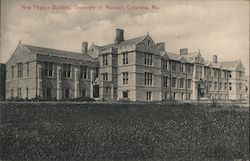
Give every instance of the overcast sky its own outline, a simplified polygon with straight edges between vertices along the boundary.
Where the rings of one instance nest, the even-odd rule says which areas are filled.
[[[1,11],[1,43],[0,62],[6,62],[12,54],[20,40],[25,44],[40,46],[78,52],[81,52],[81,42],[86,41],[100,45],[105,45],[114,41],[116,28],[121,28],[125,30],[124,37],[127,39],[147,34],[147,31],[155,42],[165,42],[167,51],[178,53],[180,48],[188,48],[191,53],[200,49],[202,56],[207,60],[212,60],[212,55],[217,53],[219,61],[224,61],[241,59],[246,68],[247,74],[249,67],[249,1],[214,1],[210,2],[198,1],[147,1],[147,4],[143,1],[124,1],[120,3],[113,1],[68,1],[64,0],[50,1],[12,1],[2,0]],[[141,6],[148,7],[149,10],[140,9],[138,10],[128,10],[127,5],[134,6]],[[123,6],[125,10],[109,10],[105,9],[105,5],[115,6],[119,8]],[[83,7],[96,7],[95,10],[74,8],[74,4]],[[71,7],[70,10],[63,9],[57,10],[52,10],[52,5],[59,7]],[[40,7],[43,6],[45,10],[39,10],[35,5]],[[160,7],[158,9],[151,9],[152,5]],[[31,10],[23,7],[31,6]],[[98,9],[102,5],[103,9]]]

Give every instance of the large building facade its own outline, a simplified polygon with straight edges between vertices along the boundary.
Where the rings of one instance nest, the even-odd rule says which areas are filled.
[[[19,43],[13,54],[6,64],[6,98],[16,97],[23,98],[29,98],[40,97],[46,100],[63,100],[82,97],[89,97],[101,100],[151,101],[174,100],[220,99],[246,99],[246,88],[245,69],[240,60],[227,62],[219,62],[215,54],[212,61],[204,60],[200,52],[189,53],[187,49],[181,49],[179,54],[171,53],[165,49],[165,43],[155,43],[148,34],[140,37],[124,40],[124,30],[117,28],[114,43],[103,46],[99,46],[92,44],[89,48],[87,42],[82,42],[82,52],[78,53],[39,47]]]

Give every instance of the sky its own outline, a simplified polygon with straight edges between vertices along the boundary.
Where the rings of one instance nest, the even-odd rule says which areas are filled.
[[[234,1],[230,0],[224,1],[220,0],[206,1],[192,0],[186,1],[182,0],[176,1],[163,1],[149,0],[145,1],[139,0],[124,1],[102,0],[103,1],[73,0],[69,1],[63,0],[42,0],[25,0],[19,1],[15,0],[11,1],[5,0],[1,0],[1,41],[0,62],[5,63],[13,53],[20,40],[23,44],[27,44],[76,52],[81,52],[81,43],[85,41],[99,45],[114,43],[116,28],[120,28],[124,29],[124,38],[127,39],[148,34],[153,38],[155,43],[161,42],[165,42],[167,51],[171,52],[178,53],[181,48],[188,48],[189,52],[194,52],[199,50],[204,58],[211,61],[214,54],[218,55],[218,61],[241,60],[245,67],[248,75],[249,71],[249,1],[245,0]],[[134,7],[140,9],[130,9]]]

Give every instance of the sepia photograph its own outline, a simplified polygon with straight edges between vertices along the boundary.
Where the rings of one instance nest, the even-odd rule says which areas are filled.
[[[75,0],[1,0],[0,71],[0,161],[7,161],[249,161],[249,62],[250,0],[215,0],[211,1],[193,0]]]

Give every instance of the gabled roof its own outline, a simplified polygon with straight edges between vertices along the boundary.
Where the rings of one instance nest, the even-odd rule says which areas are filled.
[[[93,60],[93,58],[87,54],[85,54],[73,52],[66,51],[54,49],[48,48],[40,47],[29,45],[23,45],[31,51],[35,53],[45,54],[54,55],[52,56],[57,56],[72,57],[80,59],[89,60],[89,61]]]
[[[171,60],[175,60],[178,61],[178,59],[180,56],[181,55],[173,53],[167,52],[166,53]]]
[[[230,68],[235,67],[240,63],[240,60],[236,60],[234,61],[220,62],[220,64],[224,67]]]
[[[123,41],[118,44],[116,44],[114,43],[102,46],[95,45],[93,44],[94,46],[100,49],[102,48],[117,47],[125,45],[136,44],[137,44],[144,40],[148,35],[143,35],[145,36],[135,37],[137,38],[128,39]]]

